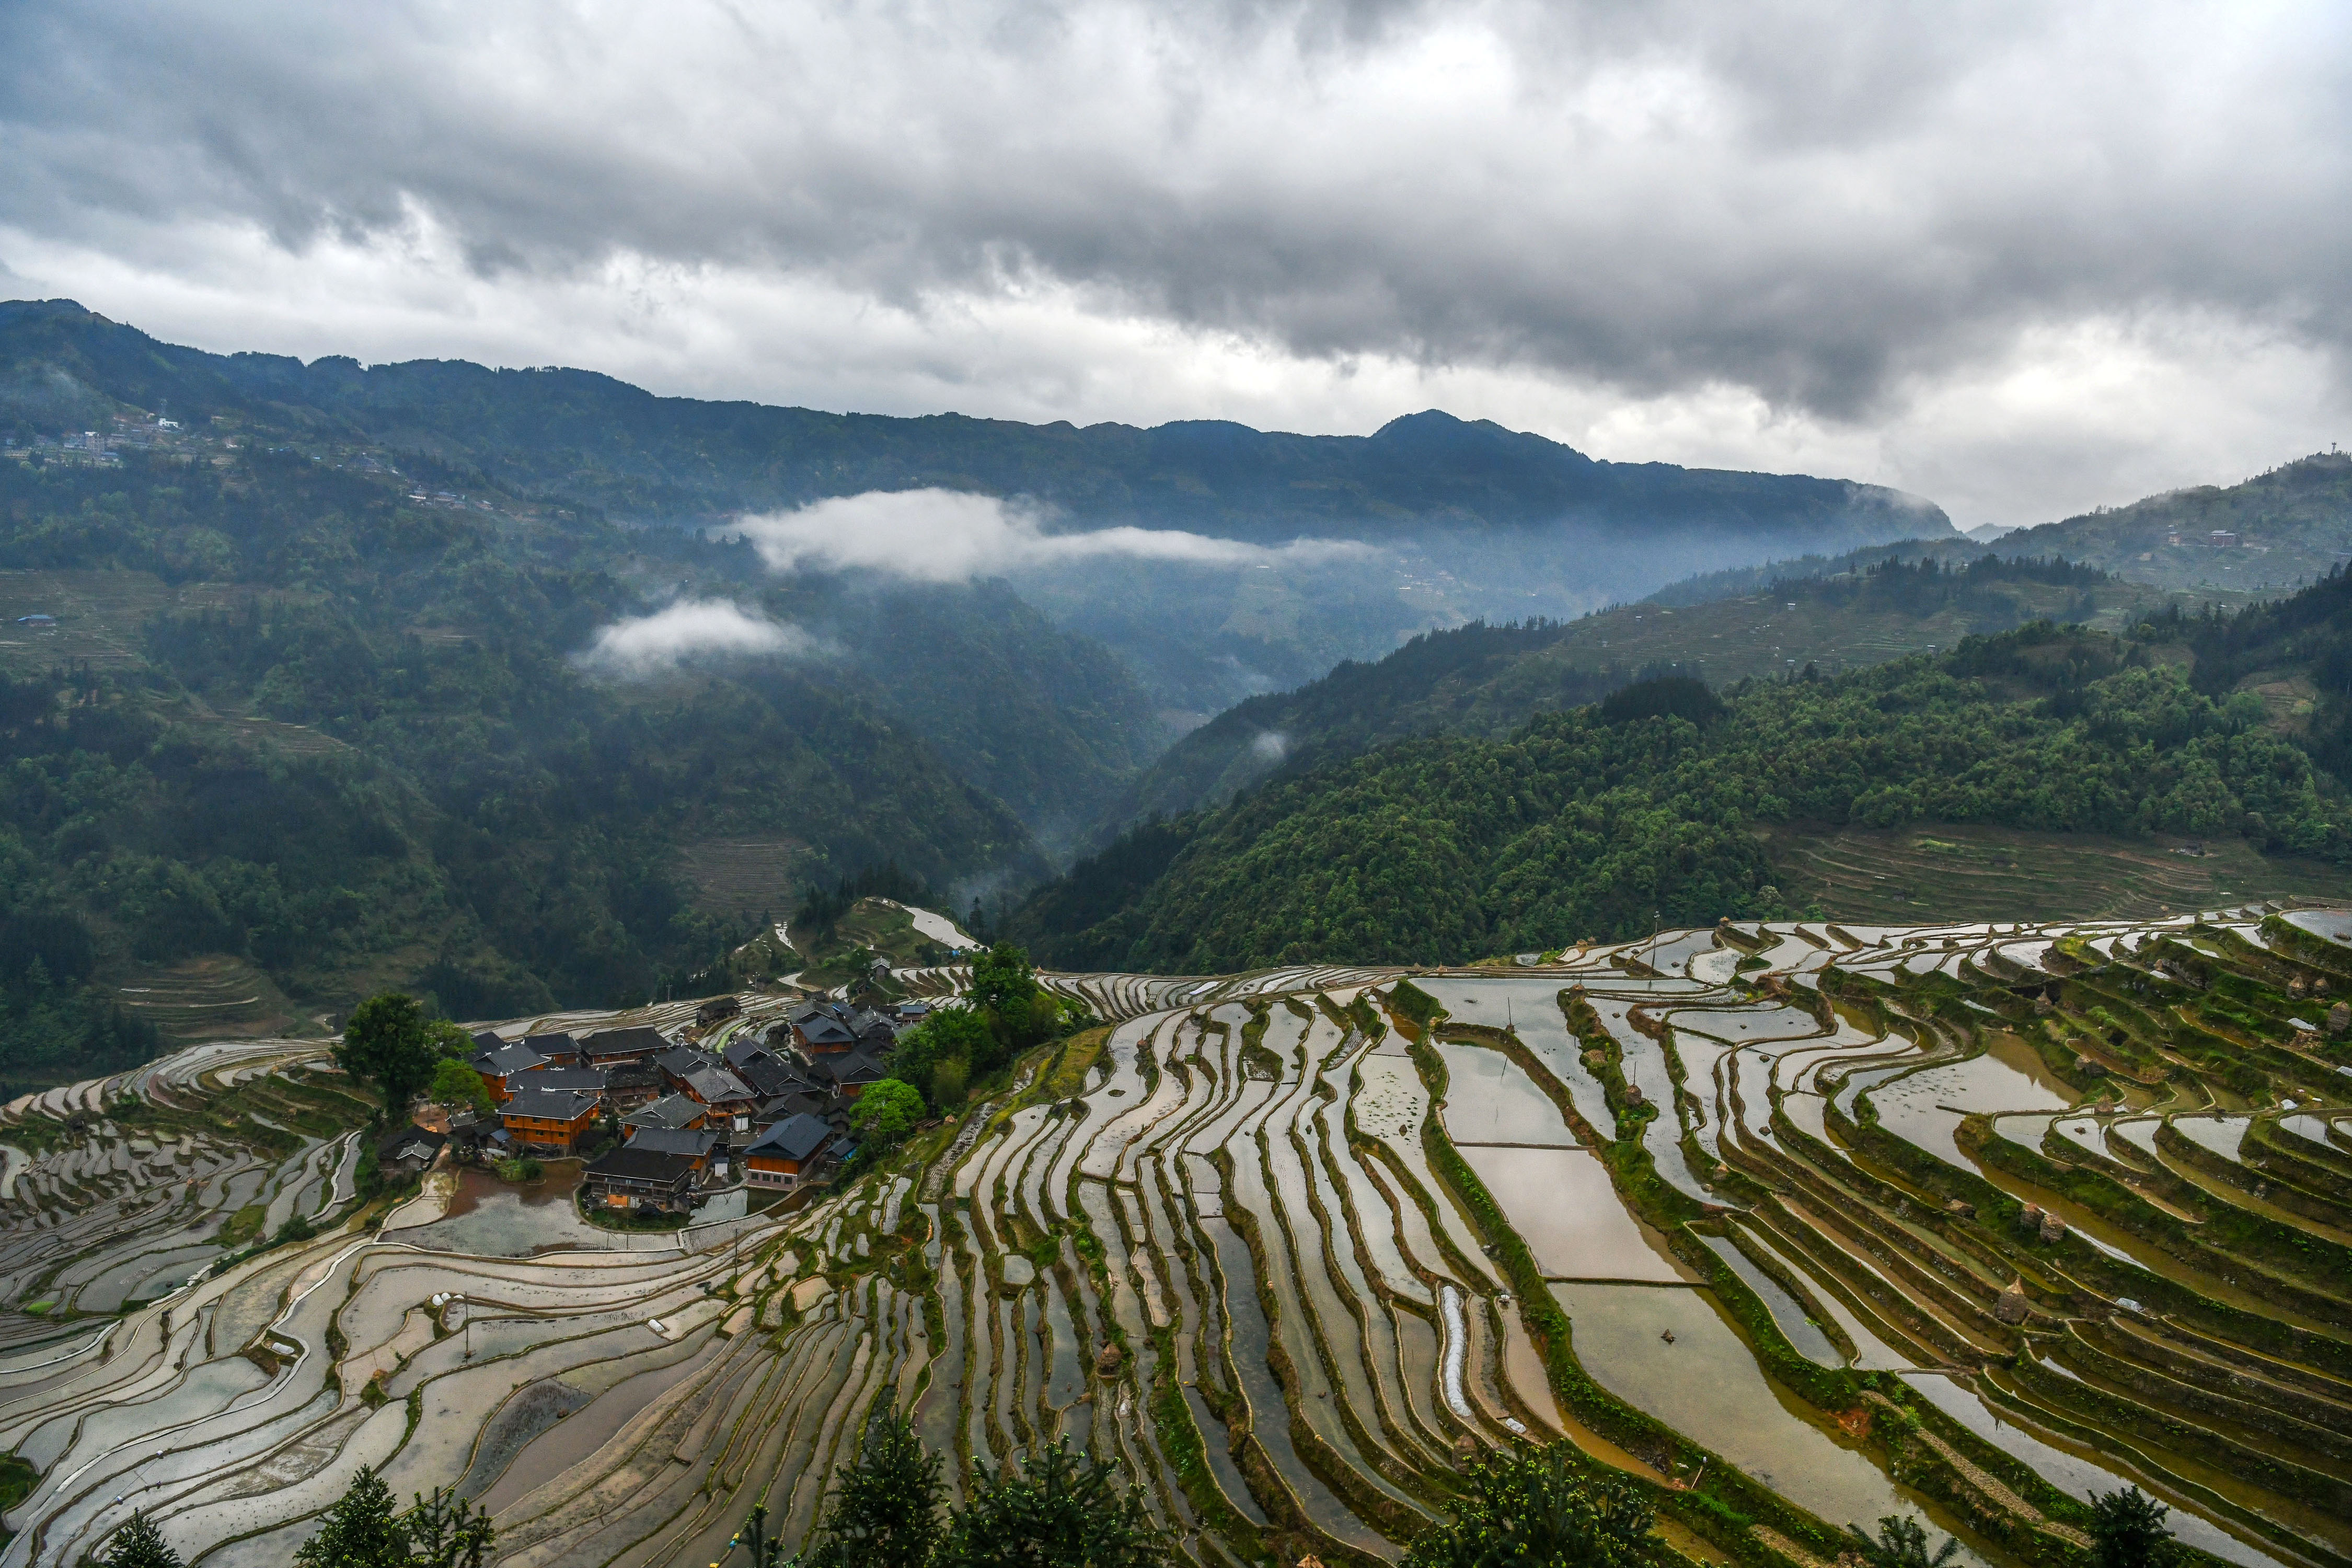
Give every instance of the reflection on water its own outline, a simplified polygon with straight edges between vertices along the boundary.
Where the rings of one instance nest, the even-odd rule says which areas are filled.
[[[1496,1147],[1467,1146],[1458,1150],[1503,1210],[1506,1219],[1528,1247],[1539,1269],[1549,1278],[1679,1281],[1684,1275],[1661,1247],[1654,1244],[1621,1202],[1599,1157],[1581,1149]]]
[[[1559,1109],[1519,1066],[1500,1051],[1456,1045],[1440,1045],[1439,1050],[1448,1073],[1447,1100],[1442,1117],[1448,1134],[1456,1143],[1514,1143],[1573,1146],[1576,1142]]]
[[[1917,1375],[1909,1381],[1921,1396],[2003,1452],[2022,1462],[2057,1488],[2076,1496],[2120,1489],[2135,1481],[2085,1458],[2054,1447],[2007,1421],[1975,1393],[1952,1379],[1937,1375]],[[2278,1560],[2242,1542],[2200,1516],[2175,1507],[2165,1522],[2179,1539],[2228,1561],[2257,1568],[2278,1568]]]
[[[2233,1162],[2241,1161],[2242,1142],[2249,1124],[2245,1118],[2218,1118],[2205,1114],[2178,1116],[2170,1122],[2174,1131],[2209,1152]]]
[[[1870,1523],[1889,1513],[1925,1519],[1925,1515],[1873,1462],[1812,1425],[1764,1377],[1747,1346],[1719,1314],[1711,1290],[1601,1284],[1558,1284],[1552,1291],[1570,1318],[1574,1350],[1584,1369],[1612,1393],[1697,1440],[1763,1484],[1829,1521]]]
[[[1582,1066],[1580,1043],[1570,1033],[1559,1002],[1561,987],[1557,979],[1497,981],[1418,977],[1414,984],[1439,1001],[1457,1020],[1509,1027],[1569,1090],[1579,1115],[1606,1137],[1614,1130],[1601,1084]]]
[[[1976,1166],[1957,1146],[1953,1135],[1964,1113],[2061,1110],[2074,1104],[2074,1095],[2048,1069],[2032,1047],[2011,1034],[1990,1034],[1987,1051],[1964,1061],[1927,1068],[1868,1090],[1883,1128],[1964,1170]]]
[[[614,1247],[615,1236],[588,1225],[577,1213],[572,1199],[580,1177],[577,1163],[551,1164],[542,1181],[524,1186],[505,1183],[486,1169],[469,1168],[459,1171],[457,1190],[443,1219],[396,1233],[399,1240],[425,1247],[488,1256],[521,1257],[550,1250]]]
[[[1728,1238],[1704,1235],[1699,1238],[1727,1264],[1763,1301],[1778,1327],[1797,1352],[1822,1365],[1834,1368],[1845,1365],[1845,1358],[1818,1325],[1807,1316],[1801,1305],[1788,1290],[1739,1250]]]

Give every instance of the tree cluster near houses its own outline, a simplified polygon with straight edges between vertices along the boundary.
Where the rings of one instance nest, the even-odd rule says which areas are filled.
[[[465,1032],[429,1017],[417,999],[387,992],[362,1005],[336,1053],[343,1065],[401,1106],[426,1098],[417,1123],[394,1127],[375,1146],[379,1169],[412,1177],[446,1155],[457,1163],[583,1159],[582,1201],[604,1210],[677,1214],[696,1209],[719,1189],[740,1184],[786,1193],[829,1175],[853,1151],[856,1131],[869,1127],[888,1146],[924,1114],[920,1094],[890,1080],[887,1067],[906,1019],[820,997],[765,1027],[733,1027],[719,1050],[699,1042],[702,1031],[741,1016],[735,996],[712,997],[698,1008],[693,1027],[676,1035],[645,1024],[582,1031]],[[879,1088],[874,1114],[857,1117],[861,1098]]]

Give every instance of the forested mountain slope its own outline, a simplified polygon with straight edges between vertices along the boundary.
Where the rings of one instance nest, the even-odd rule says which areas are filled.
[[[1980,541],[1958,535],[1863,547],[1851,552],[1730,567],[1694,574],[1649,595],[1654,602],[1672,605],[1694,605],[1758,591],[1772,582],[1857,571],[1895,556],[1932,557],[1956,565],[1988,553],[2056,556],[2099,567],[2125,578],[2232,608],[2252,597],[2300,587],[2352,558],[2352,455],[2332,452],[2303,458],[2234,485],[2190,487]]]
[[[2191,487],[2004,535],[1998,545],[2005,552],[2053,553],[2103,567],[2162,587],[2201,593],[2258,593],[2294,589],[2352,558],[2352,454],[2331,452],[2305,457],[2235,485]]]
[[[1056,631],[1001,589],[944,589],[890,600],[807,580],[773,589],[820,647],[812,657],[677,664],[624,679],[576,661],[595,633],[692,580],[725,572],[729,549],[493,495],[461,505],[422,503],[371,458],[339,466],[245,441],[123,456],[113,465],[0,462],[0,1085],[84,1072],[146,1045],[149,1022],[207,1031],[286,1027],[391,983],[419,988],[460,1017],[632,999],[705,963],[763,907],[782,915],[805,883],[889,858],[941,885],[976,875],[1034,877],[1046,868],[1033,833],[983,780],[1016,791],[1038,816],[1086,807],[1055,794],[1131,766],[1140,700],[1108,654]]]
[[[1425,634],[1374,664],[1348,663],[1297,690],[1247,700],[1179,742],[1123,794],[1108,827],[1214,804],[1277,772],[1295,774],[1407,735],[1444,732],[1499,738],[1538,713],[1588,704],[1643,674],[1685,672],[1717,685],[1803,668],[1838,672],[2015,627],[2039,618],[2120,631],[2170,604],[2164,594],[2065,562],[1978,555],[1949,566],[1940,552],[1897,547],[1843,576],[1796,575],[1710,602],[1620,605],[1570,622],[1471,626]]]
[[[1058,965],[1198,973],[1309,960],[1436,963],[1734,917],[1786,913],[1759,831],[1778,824],[1881,826],[1939,821],[2108,835],[2245,836],[2260,848],[2341,863],[2352,855],[2352,802],[2248,693],[2219,700],[2195,688],[2173,644],[2042,624],[1846,675],[1744,682],[1719,699],[1686,678],[1637,683],[1593,708],[1538,715],[1501,741],[1454,735],[1405,741],[1302,776],[1276,779],[1224,808],[1175,824],[1151,824],[1037,894],[1007,925]]]

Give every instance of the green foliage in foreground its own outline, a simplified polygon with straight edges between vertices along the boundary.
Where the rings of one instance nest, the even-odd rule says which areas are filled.
[[[437,1489],[429,1498],[417,1494],[410,1510],[399,1511],[395,1497],[371,1467],[362,1467],[343,1497],[327,1510],[321,1527],[295,1552],[297,1568],[483,1568],[495,1543],[495,1531],[488,1515],[451,1492]]]
[[[2169,1568],[2181,1558],[2181,1550],[2163,1522],[2169,1510],[2133,1487],[2116,1491],[2092,1495],[2093,1513],[2089,1532],[2093,1538],[2093,1568]]]
[[[992,1568],[1019,1564],[1037,1568],[1158,1568],[1171,1560],[1168,1544],[1151,1521],[1140,1495],[1118,1486],[1118,1468],[1072,1449],[1065,1440],[1030,1451],[1021,1469],[982,1470],[968,1504],[941,1517],[946,1492],[940,1473],[943,1457],[928,1452],[902,1414],[884,1407],[867,1416],[855,1465],[836,1481],[806,1552],[793,1562],[800,1568]],[[741,1539],[751,1548],[753,1568],[781,1568],[780,1551],[766,1541],[766,1510],[756,1508]]]
[[[1031,1454],[1017,1476],[1009,1465],[992,1472],[982,1468],[968,1505],[953,1515],[940,1559],[945,1568],[981,1568],[984,1565],[1034,1563],[1057,1568],[1153,1568],[1167,1562],[1170,1555],[1138,1492],[1115,1489],[1116,1467],[1073,1450],[1065,1439]]]
[[[491,1098],[481,1075],[465,1061],[444,1058],[436,1065],[425,1092],[436,1103],[454,1106],[470,1106],[485,1114],[492,1109]]]
[[[924,1117],[923,1095],[913,1085],[896,1079],[886,1079],[867,1087],[849,1111],[850,1127],[862,1150],[882,1151],[896,1147]]]
[[[1404,1560],[1405,1568],[1635,1568],[1653,1560],[1648,1540],[1655,1512],[1633,1487],[1612,1479],[1591,1479],[1579,1473],[1569,1445],[1559,1442],[1541,1450],[1494,1455],[1467,1466],[1448,1519],[1432,1525],[1414,1541]]]
[[[1900,1516],[1882,1516],[1876,1537],[1852,1526],[1857,1551],[1868,1568],[1944,1568],[1959,1553],[1959,1542],[1948,1537],[1932,1555],[1927,1549],[1926,1531],[1916,1521]]]
[[[908,1421],[894,1410],[878,1410],[870,1415],[862,1430],[856,1463],[835,1481],[812,1546],[798,1560],[804,1568],[921,1568],[931,1562],[946,1531],[940,1511],[945,1497],[941,1456],[927,1452]]]
[[[99,1560],[103,1568],[182,1568],[183,1560],[163,1538],[159,1529],[142,1513],[137,1513],[110,1538],[105,1553]]]
[[[1110,913],[1067,887],[1093,874],[1085,863],[1009,922],[1058,967],[1208,973],[1302,962],[1433,963],[1686,924],[1782,913],[1754,826],[1787,821],[1885,827],[1933,820],[2126,836],[2243,834],[2264,848],[2340,861],[2352,858],[2352,804],[2294,741],[2268,728],[2258,699],[2210,697],[2143,645],[2048,623],[1832,679],[1747,682],[1725,694],[1721,717],[1695,723],[1672,694],[1615,702],[1619,723],[1591,709],[1539,716],[1501,742],[1450,737],[1407,742],[1300,778],[1280,780],[1159,840],[1181,842],[1161,873]],[[1045,929],[1054,911],[1081,909],[1097,917],[1084,929]]]

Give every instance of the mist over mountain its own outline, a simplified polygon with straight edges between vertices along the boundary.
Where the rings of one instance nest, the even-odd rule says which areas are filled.
[[[417,453],[519,495],[561,497],[634,524],[723,528],[847,497],[927,489],[1019,501],[1023,525],[1042,540],[1087,536],[1086,551],[1005,548],[1020,536],[984,518],[861,569],[935,577],[943,554],[971,574],[1003,575],[1055,620],[1118,650],[1177,730],[1249,695],[1312,679],[1341,658],[1381,656],[1417,630],[1471,619],[1574,615],[1705,569],[1952,531],[1940,508],[1885,488],[1834,479],[1600,461],[1544,437],[1429,411],[1397,418],[1370,437],[1287,435],[1210,420],[1156,426],[1033,425],[951,415],[902,418],[657,396],[605,375],[568,369],[496,370],[456,360],[367,366],[351,359],[215,353],[169,344],[61,300],[0,304],[0,419],[44,429],[131,408],[199,422],[222,415],[282,426],[305,437]],[[1218,542],[1290,552],[1255,555]]]

